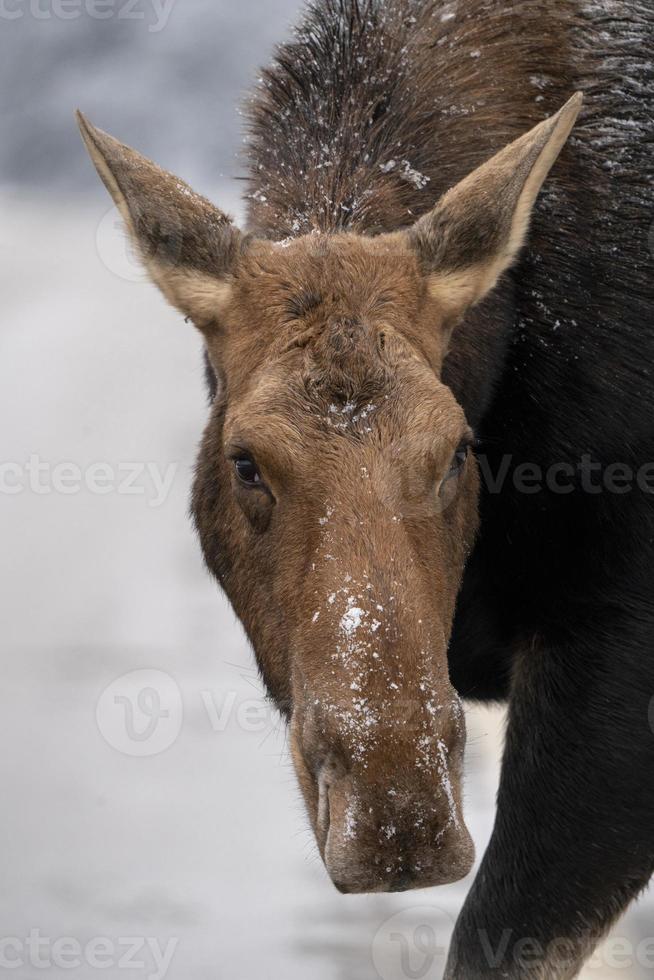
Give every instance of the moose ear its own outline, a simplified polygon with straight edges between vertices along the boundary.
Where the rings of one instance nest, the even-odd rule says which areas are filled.
[[[184,182],[164,171],[132,149],[93,127],[79,111],[77,117],[82,137],[98,173],[114,200],[125,222],[130,238],[137,249],[151,278],[173,305],[203,329],[216,320],[230,293],[229,276],[235,265],[245,240],[224,214],[204,198],[193,192]]]
[[[409,232],[410,240],[420,257],[422,266],[429,277],[430,292],[440,301],[450,322],[462,315],[467,308],[481,300],[495,285],[502,273],[513,263],[526,238],[533,206],[544,180],[568,137],[581,107],[583,96],[578,91],[558,112],[509,145],[447,192],[432,211],[421,218]]]

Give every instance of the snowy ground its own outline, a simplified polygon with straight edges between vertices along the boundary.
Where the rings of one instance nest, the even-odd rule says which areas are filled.
[[[191,465],[205,414],[199,339],[134,272],[122,251],[100,186],[90,202],[58,207],[37,198],[6,194],[1,198],[0,247],[3,305],[0,381],[4,399],[2,459],[17,465],[4,477],[21,492],[0,494],[0,577],[3,611],[3,682],[0,703],[2,811],[0,817],[0,972],[27,980],[46,977],[162,977],[152,950],[173,954],[166,975],[174,980],[397,980],[411,976],[439,980],[450,927],[470,882],[406,895],[341,898],[320,866],[284,747],[284,734],[264,702],[246,642],[231,612],[204,571],[186,514]],[[467,817],[481,852],[491,830],[501,719],[490,711],[469,712]],[[134,693],[128,677],[102,696],[108,684],[143,668],[169,714],[150,740],[125,739],[128,703],[112,699]],[[625,967],[635,942],[652,934],[652,899],[635,908],[615,932],[631,945],[611,949],[586,976],[597,980],[645,978],[652,970]],[[127,463],[156,464],[135,480],[143,492],[117,492]],[[154,701],[135,706],[134,731],[146,735]],[[44,941],[37,953],[49,969],[31,965],[27,939],[34,929]],[[158,489],[152,474],[173,474],[169,493]],[[234,209],[234,190],[223,187],[219,202]],[[137,939],[128,967],[126,938]],[[115,467],[112,473],[89,469],[99,462]],[[23,967],[9,971],[6,962],[20,958]]]

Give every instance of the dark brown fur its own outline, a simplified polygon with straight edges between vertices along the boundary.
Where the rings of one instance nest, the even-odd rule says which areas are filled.
[[[579,53],[573,33],[581,20],[573,4],[531,0],[516,5],[478,0],[461,4],[408,0],[328,0],[314,4],[294,40],[279,50],[274,65],[263,73],[263,83],[250,108],[250,227],[257,235],[275,239],[320,231],[350,230],[370,234],[411,226],[445,192],[501,148],[556,111],[577,87]],[[419,189],[406,171],[405,163],[425,180]],[[557,183],[565,181],[564,161],[557,168]],[[543,73],[543,86],[529,84],[529,78]],[[393,159],[398,165],[388,173],[383,171]]]

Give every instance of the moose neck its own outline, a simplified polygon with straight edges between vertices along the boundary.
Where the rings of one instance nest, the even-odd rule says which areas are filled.
[[[428,101],[418,47],[433,19],[433,5],[422,0],[394,0],[383,4],[365,0],[349,4],[351,16],[310,14],[297,33],[297,40],[281,48],[272,67],[264,72],[259,92],[250,108],[250,169],[249,228],[260,237],[283,239],[313,232],[352,231],[369,235],[409,226],[432,206],[435,199],[447,185],[448,176],[438,164],[430,132],[435,132],[438,109],[432,99]]]
[[[443,365],[442,379],[451,389],[465,412],[468,422],[478,435],[482,434],[484,420],[489,411],[495,394],[499,390],[504,373],[515,316],[513,280],[507,276],[491,295],[478,307],[469,311],[464,321],[454,333],[450,349]]]

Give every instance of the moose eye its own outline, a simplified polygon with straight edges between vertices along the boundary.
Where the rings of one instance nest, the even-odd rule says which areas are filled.
[[[470,447],[470,443],[466,441],[461,443],[457,449],[445,478],[446,481],[457,476],[458,476],[466,463]]]
[[[256,486],[262,484],[262,479],[256,464],[250,456],[244,454],[237,457],[233,460],[235,471],[240,481],[247,486]]]

